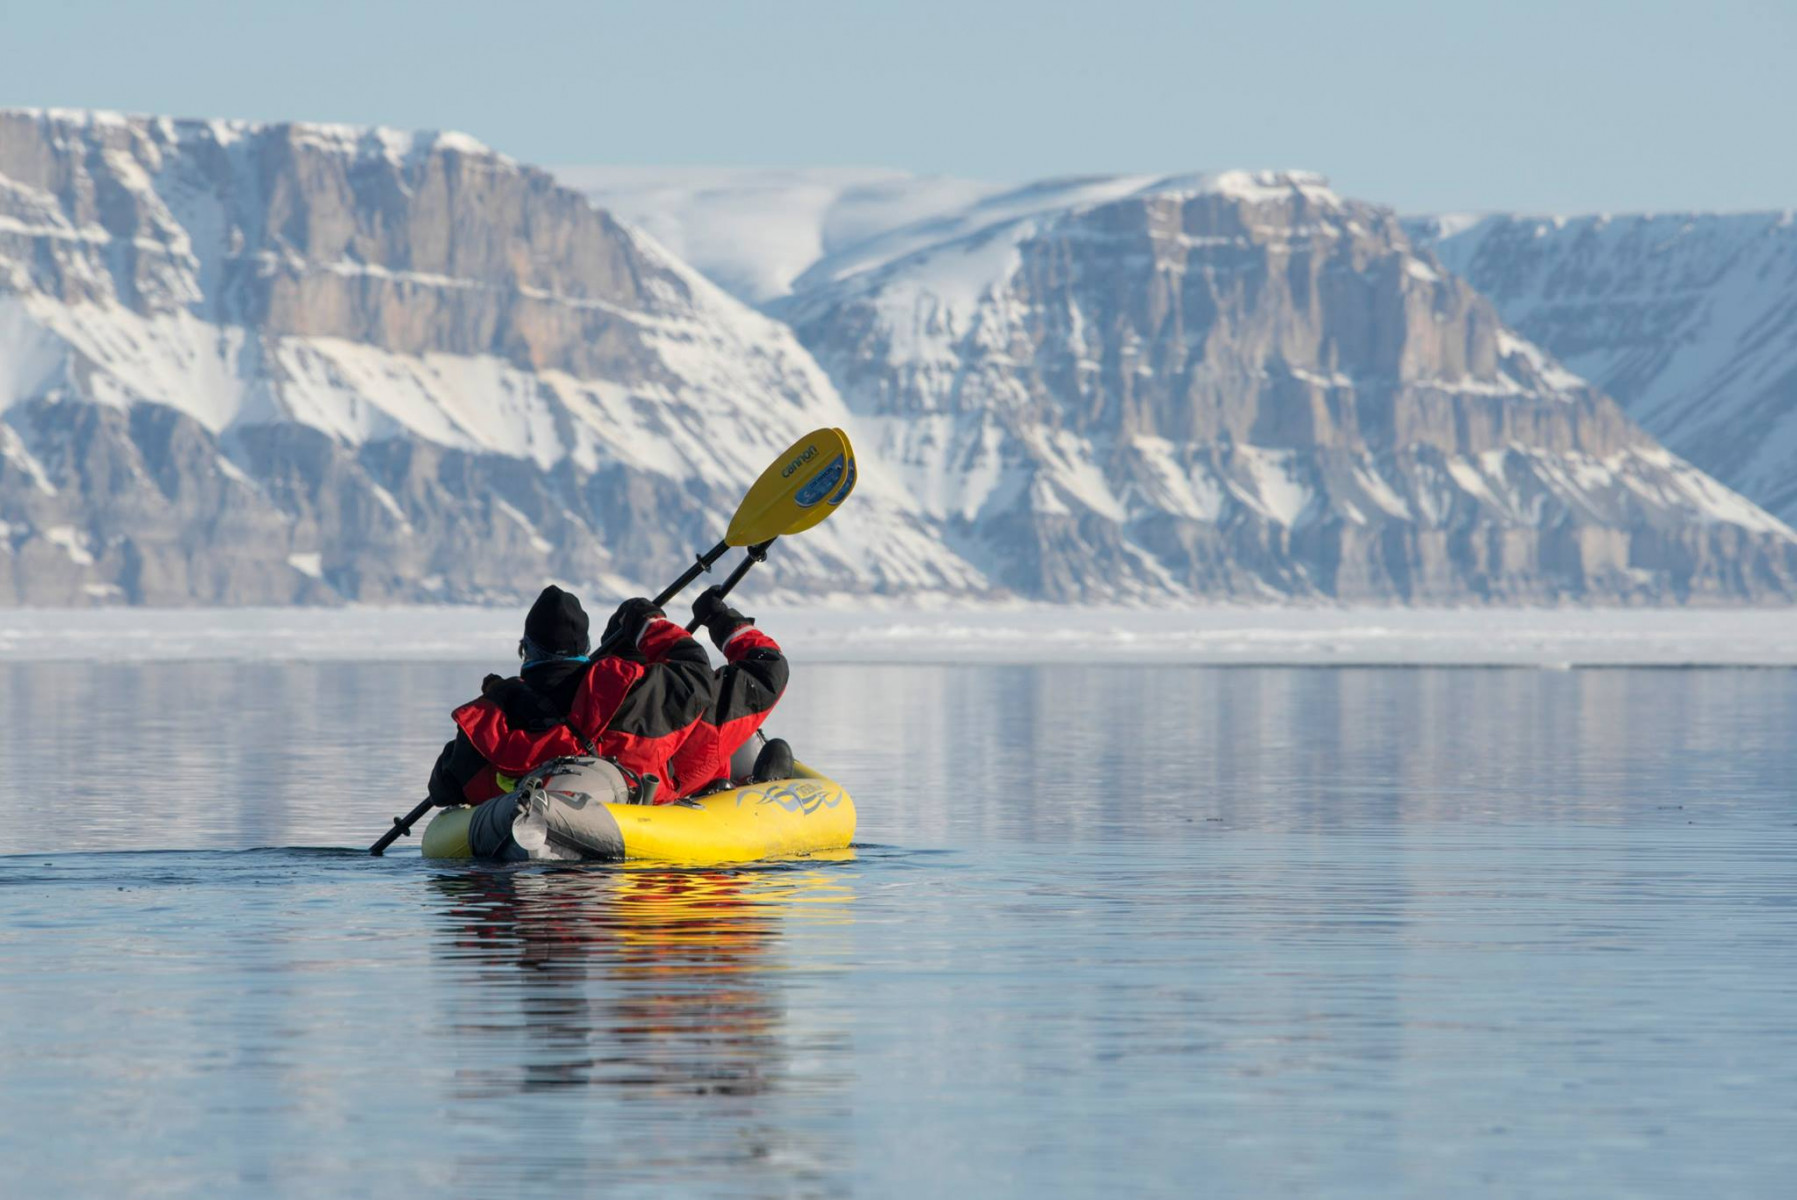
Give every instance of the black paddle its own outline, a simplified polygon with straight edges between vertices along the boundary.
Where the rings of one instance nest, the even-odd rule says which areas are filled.
[[[774,539],[748,547],[745,557],[717,588],[717,594],[720,599],[729,594],[748,572],[755,563],[765,561],[767,549],[772,543]],[[695,632],[702,623],[699,617],[695,616],[685,626],[688,633]]]
[[[765,558],[765,547],[779,536],[809,529],[828,517],[853,488],[856,474],[853,456],[846,434],[834,428],[815,430],[788,447],[758,478],[737,508],[723,540],[703,554],[653,601],[662,608],[734,546],[751,547],[751,556],[728,577],[726,590],[740,580],[752,562]],[[403,817],[393,817],[393,825],[370,848],[370,854],[379,857],[399,837],[409,835],[413,825],[434,806],[428,796]],[[621,639],[622,632],[600,645],[594,657],[608,654]]]

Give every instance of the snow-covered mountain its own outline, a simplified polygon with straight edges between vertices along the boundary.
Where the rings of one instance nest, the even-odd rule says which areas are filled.
[[[896,228],[912,225],[938,214],[957,211],[1005,188],[988,182],[915,175],[893,170],[845,168],[748,168],[573,166],[556,169],[556,176],[623,220],[645,230],[669,250],[741,299],[759,306],[789,293],[796,278],[820,259]]]
[[[1492,300],[1505,321],[1623,403],[1632,416],[1668,447],[1787,521],[1797,521],[1797,214],[1788,211],[1734,215],[1434,218],[1409,222],[1413,234],[1431,245],[1443,261]]]
[[[1604,396],[1504,325],[1488,302],[1410,242],[1391,212],[1338,198],[1320,178],[1300,173],[1228,172],[1175,179],[1109,178],[1055,181],[1001,193],[820,256],[768,310],[790,322],[957,549],[992,577],[1023,592],[1068,600],[1187,591],[1207,594],[1510,600],[1684,598],[1789,594],[1797,561],[1791,529],[1657,445]]]
[[[462,136],[323,126],[183,121],[83,112],[2,111],[0,123],[0,602],[510,599],[553,577],[622,589],[661,581],[713,538],[743,489],[780,447],[810,426],[854,423],[832,387],[791,334],[551,178]],[[795,590],[982,590],[980,575],[942,546],[912,498],[874,460],[865,462],[854,514],[782,546],[780,580]]]
[[[1292,173],[1064,180],[1014,188],[863,173],[777,173],[758,180],[585,180],[766,306],[759,313],[575,189],[459,135],[14,110],[0,114],[0,603],[514,600],[553,577],[617,594],[661,582],[711,539],[741,491],[777,449],[806,427],[841,423],[855,432],[863,473],[853,511],[791,543],[758,585],[792,592],[1015,593],[1066,600],[1323,597],[1387,600],[1746,599],[1793,594],[1797,535],[1659,446],[1605,398],[1501,323],[1489,304],[1409,241],[1391,213],[1338,198],[1318,178]]]

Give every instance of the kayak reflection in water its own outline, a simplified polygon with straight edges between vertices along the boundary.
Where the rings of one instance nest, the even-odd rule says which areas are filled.
[[[789,1067],[788,1001],[781,986],[789,971],[778,955],[786,920],[801,909],[810,921],[846,922],[852,894],[837,877],[820,871],[732,872],[572,868],[481,871],[433,878],[432,886],[448,901],[445,952],[461,962],[472,960],[499,989],[481,989],[475,1012],[450,1013],[446,1031],[465,1052],[457,1077],[457,1091],[471,1098],[572,1087],[614,1087],[639,1100],[755,1097],[774,1087]],[[523,1010],[522,1034],[534,1047],[525,1054],[504,1045],[518,1027],[490,1009],[491,1001],[516,998]],[[756,1107],[729,1104],[707,1110],[708,1118],[755,1118]]]

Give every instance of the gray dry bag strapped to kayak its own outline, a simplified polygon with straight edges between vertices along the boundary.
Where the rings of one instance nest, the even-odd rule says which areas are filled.
[[[532,772],[511,792],[480,804],[471,815],[468,830],[469,847],[475,856],[513,861],[617,860],[623,857],[623,842],[616,821],[604,804],[631,804],[637,799],[624,773],[611,761],[589,757],[555,759]]]
[[[732,782],[749,780],[761,751],[766,744],[766,737],[757,729],[732,755],[729,767],[729,778]]]

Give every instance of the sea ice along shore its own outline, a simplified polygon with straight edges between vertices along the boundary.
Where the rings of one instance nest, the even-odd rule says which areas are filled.
[[[1360,607],[1136,609],[1023,605],[1008,607],[755,607],[763,624],[783,641],[797,663],[1122,663],[1143,664],[1593,667],[1604,666],[1797,666],[1797,609],[1405,609]],[[515,644],[521,612],[510,608],[440,607],[354,607],[344,608],[9,610],[0,613],[0,661],[305,661],[410,660],[504,662]]]

